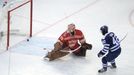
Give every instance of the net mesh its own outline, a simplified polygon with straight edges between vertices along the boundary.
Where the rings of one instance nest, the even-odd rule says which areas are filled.
[[[0,30],[0,50],[2,51],[7,49],[7,45],[9,48],[22,41],[29,37],[30,33],[30,13],[31,15],[30,10],[30,1],[28,0],[13,0],[8,3],[7,4],[7,5],[2,8],[1,16],[2,15],[0,18],[1,19]]]

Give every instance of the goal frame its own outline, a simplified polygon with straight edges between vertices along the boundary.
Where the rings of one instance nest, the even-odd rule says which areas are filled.
[[[7,22],[7,44],[6,48],[8,51],[10,44],[10,27],[11,15],[10,15],[12,11],[13,11],[20,8],[21,7],[28,3],[30,3],[30,8],[29,6],[30,14],[29,12],[30,16],[30,23],[29,21],[30,25],[29,24],[30,28],[30,32],[29,30],[30,33],[29,36],[31,39],[32,35],[32,28],[33,22],[32,24],[33,14],[33,0],[28,0],[28,1],[21,4],[20,5],[13,8],[9,10],[8,9],[7,15],[7,19],[8,17]]]

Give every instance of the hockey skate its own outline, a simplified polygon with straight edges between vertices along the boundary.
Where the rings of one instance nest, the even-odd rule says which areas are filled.
[[[116,63],[111,63],[111,64],[110,68],[113,69],[117,68]]]
[[[49,51],[47,55],[43,57],[44,60],[51,61],[49,55],[50,57],[50,53]]]
[[[104,67],[101,69],[97,71],[100,73],[102,73],[107,71],[107,69],[108,68]]]
[[[44,60],[50,61],[48,57],[44,56],[46,57],[43,57]]]

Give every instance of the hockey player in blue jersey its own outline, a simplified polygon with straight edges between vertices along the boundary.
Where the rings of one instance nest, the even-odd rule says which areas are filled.
[[[119,40],[116,35],[112,32],[108,32],[108,26],[105,25],[101,27],[100,30],[102,34],[103,36],[104,34],[104,38],[101,39],[103,40],[101,40],[104,46],[102,50],[98,53],[98,57],[102,57],[102,62],[103,68],[97,71],[100,73],[108,71],[107,70],[108,62],[112,63],[111,64],[111,68],[116,68],[117,67],[115,61],[116,58],[120,55],[121,51],[120,43]]]

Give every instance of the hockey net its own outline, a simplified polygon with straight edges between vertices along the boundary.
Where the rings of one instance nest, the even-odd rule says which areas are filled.
[[[7,50],[11,47],[24,40],[27,38],[31,37],[32,35],[32,0],[11,0],[11,1],[7,3],[4,7],[2,7],[0,19],[1,23],[0,21],[0,52]]]

